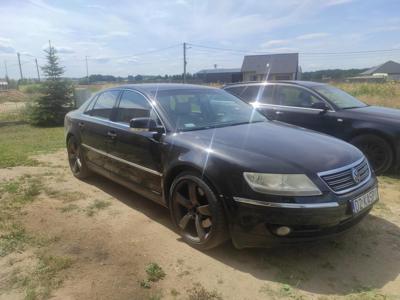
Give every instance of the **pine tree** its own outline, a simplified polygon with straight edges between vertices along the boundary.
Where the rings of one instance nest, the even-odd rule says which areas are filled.
[[[46,81],[42,85],[41,91],[42,95],[34,101],[35,102],[30,111],[30,120],[33,125],[44,126],[57,126],[63,124],[64,117],[67,112],[72,109],[73,105],[72,90],[72,86],[65,80],[61,77],[64,73],[64,68],[60,64],[55,48],[50,45],[48,49],[44,50],[46,54],[47,64],[41,68],[46,77]]]

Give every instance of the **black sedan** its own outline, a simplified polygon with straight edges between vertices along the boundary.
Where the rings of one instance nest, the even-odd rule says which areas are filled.
[[[123,86],[102,91],[89,100],[77,110],[69,113],[65,119],[66,140],[70,167],[76,177],[85,178],[93,172],[103,175],[168,208],[174,223],[186,242],[200,249],[210,249],[231,238],[236,248],[269,246],[277,242],[290,242],[308,240],[341,232],[355,224],[366,216],[378,198],[377,181],[364,155],[356,148],[340,140],[293,126],[268,120],[251,106],[223,90],[192,85],[166,84],[148,84]]]
[[[365,153],[376,173],[384,173],[392,167],[400,167],[400,110],[368,105],[337,88],[326,84],[302,81],[281,81],[279,82],[247,83],[230,85],[223,88],[227,91],[254,105],[257,109],[270,119],[281,121],[328,134],[352,143]]]

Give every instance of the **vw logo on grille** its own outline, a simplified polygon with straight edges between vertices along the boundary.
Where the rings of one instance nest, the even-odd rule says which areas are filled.
[[[352,171],[352,175],[354,182],[358,184],[359,182],[360,184],[361,178],[359,171],[355,168],[353,168]]]

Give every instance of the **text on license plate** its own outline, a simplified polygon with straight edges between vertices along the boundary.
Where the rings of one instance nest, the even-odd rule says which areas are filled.
[[[377,188],[375,188],[355,199],[350,201],[352,207],[352,211],[355,215],[356,214],[368,207],[378,200],[379,197]]]

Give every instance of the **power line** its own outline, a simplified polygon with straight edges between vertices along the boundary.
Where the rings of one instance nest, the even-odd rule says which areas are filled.
[[[185,41],[183,44],[183,83],[186,83],[186,68],[187,64],[186,55],[186,49],[187,45]]]
[[[304,55],[332,55],[353,54],[373,53],[390,52],[395,52],[400,51],[400,48],[393,48],[389,49],[384,49],[370,50],[352,51],[330,52],[304,52],[300,51],[297,53]],[[202,45],[189,43],[187,44],[195,47],[213,50],[225,51],[241,53],[249,53],[270,54],[274,54],[271,52],[266,52],[247,50],[239,49],[225,48],[209,46]]]

